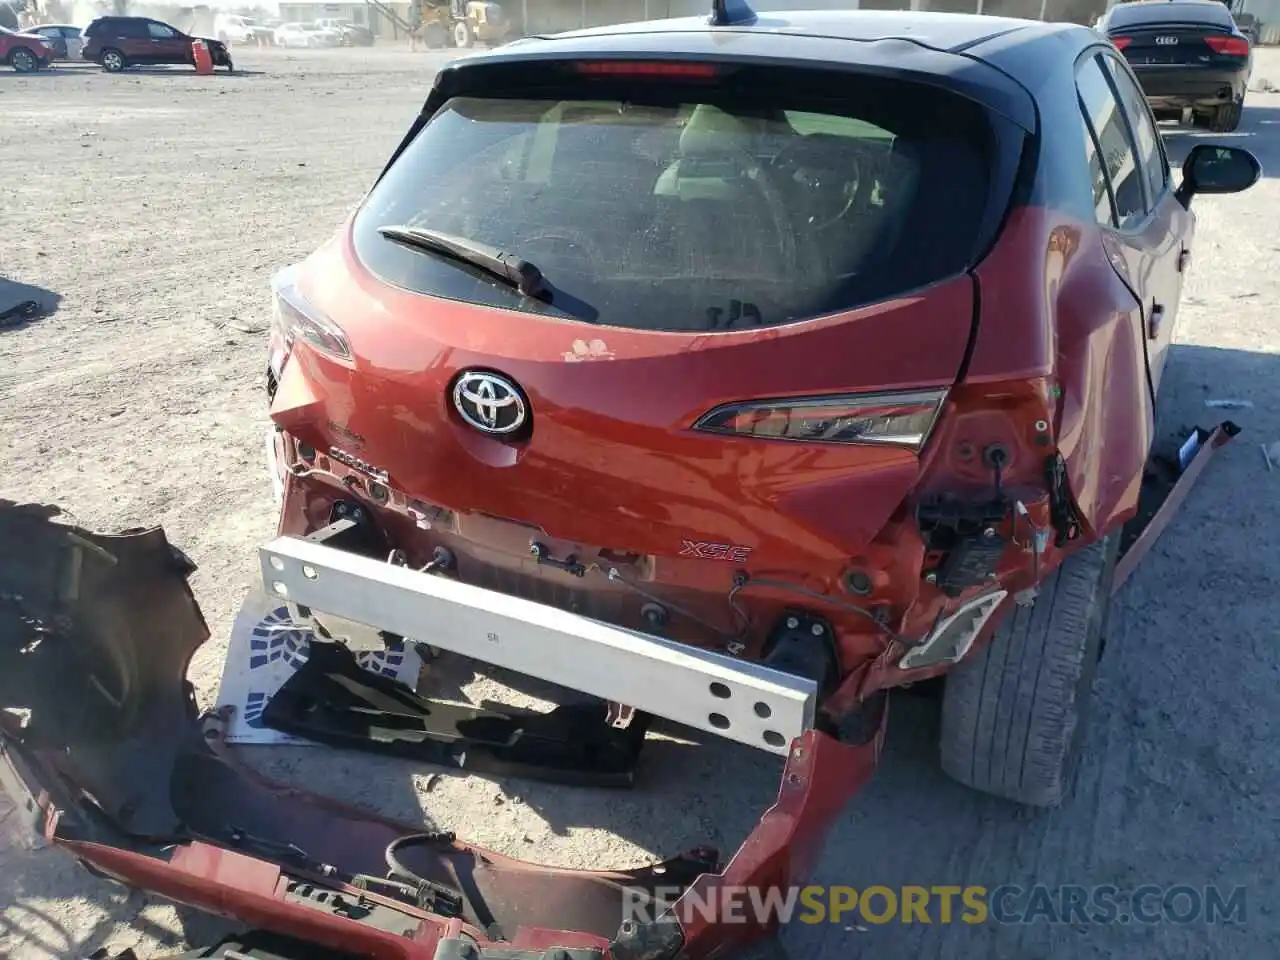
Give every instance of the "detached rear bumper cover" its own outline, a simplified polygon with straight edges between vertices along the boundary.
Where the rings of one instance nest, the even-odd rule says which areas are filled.
[[[110,877],[204,910],[321,945],[370,957],[452,960],[468,938],[485,954],[520,960],[566,949],[570,960],[654,960],[713,957],[762,935],[754,924],[716,922],[678,904],[655,922],[619,928],[636,891],[682,886],[686,897],[707,902],[714,888],[744,889],[802,883],[820,852],[826,828],[873,772],[883,736],[883,717],[868,743],[852,747],[809,728],[789,747],[777,800],[726,867],[714,851],[698,850],[656,865],[631,870],[584,872],[544,868],[453,840],[401,850],[400,859],[423,879],[458,892],[461,909],[441,912],[427,899],[417,905],[356,887],[356,877],[385,875],[384,850],[392,840],[422,830],[264,780],[236,763],[223,745],[221,716],[199,717],[185,673],[194,652],[209,634],[186,580],[193,567],[157,529],[109,537],[53,522],[51,510],[0,502],[0,542],[23,544],[22,558],[0,557],[0,706],[31,710],[25,727],[14,713],[0,712],[0,780],[44,838]]]

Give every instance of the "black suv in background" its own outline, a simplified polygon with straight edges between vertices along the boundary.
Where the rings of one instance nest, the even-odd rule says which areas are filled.
[[[200,38],[207,44],[215,67],[224,65],[230,72],[234,67],[229,51],[223,43],[213,39],[192,37],[161,21],[143,17],[110,17],[94,19],[83,31],[84,44],[81,55],[83,59],[100,64],[107,72],[119,72],[130,66],[162,64],[181,64],[194,65],[193,41]]]

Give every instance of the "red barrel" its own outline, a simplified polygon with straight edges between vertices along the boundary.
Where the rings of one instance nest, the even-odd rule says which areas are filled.
[[[214,70],[212,57],[207,44],[204,40],[196,39],[192,44],[195,69],[197,74],[212,74]]]

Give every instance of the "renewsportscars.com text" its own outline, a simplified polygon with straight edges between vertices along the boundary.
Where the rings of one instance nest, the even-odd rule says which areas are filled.
[[[624,921],[650,922],[674,904],[673,910],[684,922],[699,918],[720,923],[947,924],[1079,924],[1244,923],[1247,916],[1246,888],[1180,885],[1141,885],[1127,890],[1113,885],[958,886],[954,885],[850,888],[850,886],[812,886],[785,888],[725,887],[691,891],[681,900],[679,888],[658,888],[653,899],[643,891],[627,890],[624,899]]]

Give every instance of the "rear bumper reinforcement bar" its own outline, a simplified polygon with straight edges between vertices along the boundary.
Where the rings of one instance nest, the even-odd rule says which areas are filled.
[[[606,700],[785,756],[792,741],[814,726],[818,685],[811,679],[657,637],[617,627],[531,601],[391,564],[306,539],[284,536],[260,549],[265,589],[276,596],[340,618],[373,627]]]

